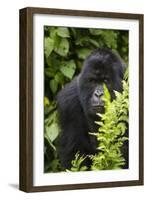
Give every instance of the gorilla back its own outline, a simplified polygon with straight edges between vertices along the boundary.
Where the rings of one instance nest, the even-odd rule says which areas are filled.
[[[97,153],[96,146],[97,148],[97,142],[95,136],[91,136],[88,132],[96,132],[98,128],[94,121],[98,118],[96,113],[104,113],[104,103],[101,97],[104,95],[103,83],[107,84],[111,97],[112,101],[115,97],[114,90],[121,92],[122,90],[122,86],[121,84],[125,67],[124,63],[118,55],[109,49],[96,49],[85,61],[81,73],[76,77],[62,89],[59,93],[57,97],[57,107],[59,112],[60,124],[61,128],[60,149],[59,155],[60,155],[61,164],[63,168],[71,168],[71,162],[74,158],[76,153],[78,152],[82,155],[89,155]],[[89,167],[91,163],[88,159],[83,163]]]

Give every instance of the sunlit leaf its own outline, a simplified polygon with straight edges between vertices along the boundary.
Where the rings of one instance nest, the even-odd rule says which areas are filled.
[[[80,59],[85,59],[89,54],[90,56],[91,50],[87,48],[84,48],[77,50],[78,56]]]
[[[92,35],[100,35],[104,32],[103,31],[98,29],[90,28],[89,30]]]
[[[50,80],[50,87],[53,93],[57,93],[56,92],[58,88],[58,84],[55,79],[51,79],[53,80]]]
[[[63,84],[64,82],[64,76],[61,72],[57,72],[55,76],[55,79],[57,83]]]
[[[65,38],[71,37],[70,36],[68,28],[64,27],[59,27],[58,29],[57,27],[57,32],[58,36]]]
[[[56,45],[54,49],[56,53],[60,55],[61,56],[66,56],[68,54],[69,50],[69,43],[67,39],[65,38],[60,38],[62,39],[57,39],[60,41],[56,42]]]
[[[48,37],[44,39],[44,48],[46,57],[48,57],[50,55],[54,48],[54,41],[50,38]]]
[[[44,97],[44,106],[46,106],[50,104],[49,99],[46,97]]]
[[[67,78],[72,79],[73,76],[75,72],[76,66],[74,62],[75,61],[68,61],[70,62],[66,62],[61,66],[60,71],[63,73],[61,74],[65,74],[63,75],[67,77]]]
[[[47,136],[50,140],[52,142],[56,139],[59,133],[58,123],[57,125],[57,123],[53,123],[48,127],[46,127],[46,134]]]

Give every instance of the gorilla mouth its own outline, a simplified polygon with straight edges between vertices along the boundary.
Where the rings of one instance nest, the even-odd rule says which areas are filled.
[[[96,112],[100,113],[104,113],[104,105],[95,105],[97,104],[93,105],[93,107],[96,111]]]

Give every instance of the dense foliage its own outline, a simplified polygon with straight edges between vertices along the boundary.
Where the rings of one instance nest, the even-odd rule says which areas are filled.
[[[44,109],[44,140],[45,168],[45,172],[55,172],[62,171],[59,161],[58,156],[58,143],[60,132],[58,124],[58,114],[56,108],[56,102],[55,97],[59,90],[64,87],[64,85],[73,79],[81,70],[83,63],[84,59],[95,49],[101,47],[105,47],[110,48],[118,52],[123,59],[124,59],[127,64],[128,60],[128,31],[110,30],[106,30],[87,28],[77,28],[55,27],[50,27],[44,26],[44,63],[45,71],[44,69],[45,77],[45,86]],[[76,157],[78,159],[78,153]]]
[[[103,114],[97,114],[101,116],[101,121],[96,122],[100,127],[98,128],[98,132],[94,134],[97,138],[98,143],[98,147],[97,147],[99,152],[98,155],[95,155],[91,157],[93,162],[92,163],[92,170],[118,169],[121,168],[125,165],[125,160],[121,152],[121,148],[124,142],[125,141],[129,139],[125,136],[126,129],[127,131],[128,119],[128,113],[129,101],[128,90],[129,92],[128,82],[123,81],[123,92],[121,93],[115,91],[116,99],[111,102],[111,98],[108,90],[106,86],[104,84],[104,99],[103,97],[105,104],[105,113]]]

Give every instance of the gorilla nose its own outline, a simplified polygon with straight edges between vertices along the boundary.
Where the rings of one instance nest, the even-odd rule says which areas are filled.
[[[103,90],[100,90],[96,89],[94,93],[95,98],[96,97],[100,97],[104,95],[104,94]]]
[[[91,100],[92,106],[101,107],[105,106],[104,105],[104,102],[102,98],[102,97],[104,94],[104,92],[103,85],[100,84],[95,88],[95,92],[94,90]]]

